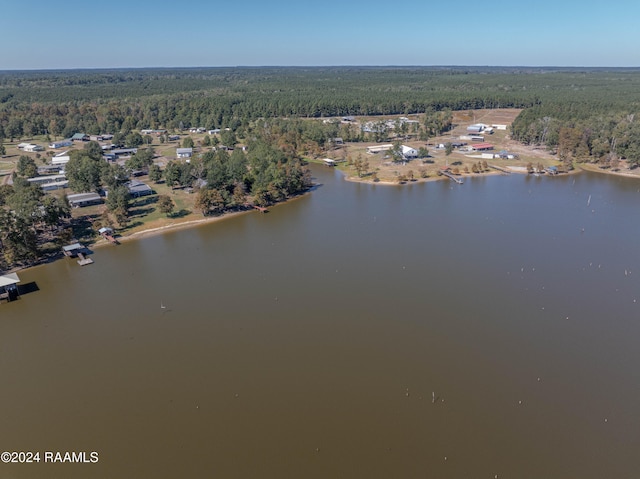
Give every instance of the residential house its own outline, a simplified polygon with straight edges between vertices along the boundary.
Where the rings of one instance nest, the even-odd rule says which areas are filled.
[[[144,196],[152,194],[153,192],[152,188],[148,185],[142,182],[136,180],[132,180],[126,184],[130,195],[135,198],[136,197]]]
[[[176,148],[177,158],[191,158],[191,157],[193,153],[193,148]]]
[[[413,159],[418,157],[418,151],[415,149],[405,145],[401,145],[402,151],[402,155],[405,160],[408,160]]]
[[[88,206],[102,203],[102,198],[96,193],[79,193],[75,194],[66,195],[70,205],[75,208]]]
[[[49,148],[54,149],[55,149],[72,146],[73,142],[69,139],[64,139],[66,140],[55,141],[49,144]]]

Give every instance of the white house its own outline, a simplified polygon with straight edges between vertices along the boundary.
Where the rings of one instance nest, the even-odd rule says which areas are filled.
[[[402,145],[402,154],[404,159],[410,159],[417,158],[418,156],[418,151],[415,149],[405,145]]]
[[[69,139],[64,140],[52,142],[49,146],[49,148],[55,149],[65,147],[72,146],[73,142]]]
[[[69,154],[64,156],[56,156],[52,158],[52,164],[55,165],[59,165],[57,166],[63,165],[69,162],[70,158]]]
[[[191,158],[191,157],[193,153],[193,148],[176,148],[177,158]]]
[[[391,144],[381,144],[383,145],[379,145],[371,146],[367,147],[367,153],[374,154],[376,154],[385,151],[391,150],[394,146]]]
[[[29,152],[33,152],[44,151],[44,147],[39,145],[34,144],[30,144],[24,147],[24,151]]]

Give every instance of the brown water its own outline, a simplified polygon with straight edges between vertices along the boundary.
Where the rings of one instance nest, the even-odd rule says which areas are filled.
[[[640,478],[640,271],[638,250],[640,182],[587,174],[564,178],[492,177],[467,181],[463,186],[441,183],[393,187],[350,184],[330,169],[316,169],[320,186],[311,194],[264,214],[252,213],[213,224],[94,251],[95,264],[82,268],[69,259],[21,273],[22,282],[35,282],[40,290],[0,307],[0,451],[97,451],[98,464],[0,464],[0,478],[361,478]]]

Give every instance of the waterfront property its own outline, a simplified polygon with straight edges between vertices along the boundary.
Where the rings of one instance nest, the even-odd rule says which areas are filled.
[[[135,180],[130,181],[126,184],[130,195],[135,198],[142,196],[146,196],[152,194],[153,192],[152,188],[148,185],[142,182]]]
[[[4,299],[8,301],[12,301],[18,298],[19,294],[17,287],[17,285],[20,281],[20,279],[16,273],[8,273],[0,276],[0,300]]]
[[[78,258],[77,263],[82,266],[94,263],[92,259],[87,257],[86,254],[88,251],[82,244],[78,243],[74,243],[62,247],[63,254],[68,257],[74,258]]]
[[[402,155],[405,160],[407,160],[414,159],[418,157],[418,150],[415,149],[405,145],[401,145],[402,151]]]

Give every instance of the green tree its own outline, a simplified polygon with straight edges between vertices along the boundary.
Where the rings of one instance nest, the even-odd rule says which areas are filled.
[[[13,193],[7,199],[7,203],[13,211],[14,215],[22,219],[26,224],[31,225],[36,221],[39,216],[39,209],[41,198],[45,195],[40,187],[27,181],[25,178],[18,177],[14,179],[13,188]]]
[[[124,133],[118,132],[116,133],[115,133],[112,139],[112,144],[118,146],[122,146],[125,144],[126,140],[126,136]]]
[[[50,195],[45,195],[42,199],[42,212],[41,221],[46,225],[52,228],[58,225],[62,219],[70,217],[70,208],[65,196],[61,199]]]
[[[101,163],[101,184],[106,186],[110,190],[114,189],[119,186],[123,185],[129,181],[129,174],[125,168],[118,164],[113,164]]]
[[[85,192],[96,191],[100,188],[102,183],[101,176],[102,175],[101,166],[106,163],[95,160],[83,154],[77,154],[81,152],[76,151],[71,157],[65,168],[65,173],[69,181],[69,187],[76,192]]]
[[[141,135],[137,132],[132,132],[128,134],[127,134],[125,138],[125,146],[129,147],[130,148],[135,148],[143,144],[143,139]]]
[[[194,207],[198,210],[205,216],[213,212],[219,212],[223,211],[226,205],[225,199],[221,191],[217,189],[202,189],[198,191]]]
[[[158,195],[158,207],[160,211],[168,216],[170,216],[174,210],[175,204],[173,200],[167,195]]]
[[[6,150],[4,145],[2,139],[0,139],[0,157],[2,157],[6,155]]]
[[[97,141],[90,141],[84,144],[84,149],[87,155],[91,158],[95,160],[102,160],[103,155],[103,151],[100,145]]]
[[[401,162],[404,158],[402,151],[402,145],[400,141],[394,141],[391,150],[389,150],[389,152],[394,162]]]
[[[109,211],[111,211],[115,216],[119,225],[124,226],[128,221],[130,196],[127,186],[119,185],[114,188],[109,190],[106,201],[106,205]]]
[[[247,203],[246,191],[243,184],[237,183],[234,187],[232,196],[231,201],[232,205],[238,207],[242,206]]]
[[[164,170],[164,177],[167,184],[173,189],[175,184],[179,182],[181,174],[180,164],[175,161],[171,161],[167,163],[167,164]]]
[[[445,155],[448,156],[453,152],[453,146],[451,142],[447,142],[446,144],[445,142]]]
[[[192,148],[194,147],[194,143],[193,139],[189,136],[188,136],[184,138],[182,142],[182,147],[185,148]]]
[[[126,160],[125,165],[128,169],[132,171],[137,170],[143,170],[147,168],[152,164],[155,153],[152,147],[142,148],[138,149],[136,153]]]
[[[220,140],[222,144],[228,147],[234,147],[234,146],[237,142],[236,136],[234,132],[230,130],[229,130],[224,129],[220,134]]]
[[[18,175],[28,178],[32,178],[38,175],[37,167],[35,161],[30,157],[26,155],[21,155],[18,160],[16,168]]]
[[[149,167],[149,173],[148,171],[149,179],[154,182],[157,183],[162,179],[162,172],[159,166],[155,164],[152,163]]]

